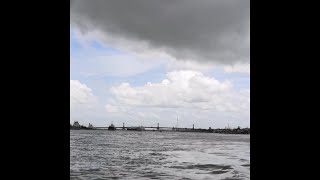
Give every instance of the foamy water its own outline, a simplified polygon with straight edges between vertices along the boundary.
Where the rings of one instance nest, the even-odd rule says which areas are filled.
[[[70,139],[70,179],[250,179],[250,135],[228,135],[208,133],[174,132],[159,132],[115,131],[97,130],[93,131],[83,130],[72,130]]]

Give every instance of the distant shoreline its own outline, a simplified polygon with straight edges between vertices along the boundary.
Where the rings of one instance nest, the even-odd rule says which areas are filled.
[[[192,129],[182,128],[178,130],[142,130],[145,131],[149,131],[156,132],[154,131],[161,132],[186,132],[203,133],[207,133],[224,134],[250,134],[250,130],[249,128],[243,129]],[[72,128],[71,126],[70,130],[99,130],[106,131],[110,131],[112,130],[104,129],[99,129],[83,127],[81,128]],[[115,130],[118,131],[131,131],[133,130],[120,129]],[[114,131],[113,129],[112,131]]]

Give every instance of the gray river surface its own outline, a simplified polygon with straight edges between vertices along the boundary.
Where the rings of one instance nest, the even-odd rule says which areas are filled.
[[[184,132],[132,131],[126,131],[118,130],[114,131],[102,130],[70,130],[70,179],[170,179],[250,179],[250,135],[237,135],[206,133]]]

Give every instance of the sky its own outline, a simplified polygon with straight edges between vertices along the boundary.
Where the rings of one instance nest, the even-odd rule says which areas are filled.
[[[126,0],[87,0],[71,1],[70,22],[70,123],[76,121],[87,126],[90,122],[94,126],[109,126],[112,122],[117,126],[122,126],[122,122],[127,126],[155,126],[159,124],[166,127],[190,127],[194,124],[195,128],[250,127],[250,14],[249,1],[245,0],[232,1],[216,0],[161,0],[138,0],[134,1]]]

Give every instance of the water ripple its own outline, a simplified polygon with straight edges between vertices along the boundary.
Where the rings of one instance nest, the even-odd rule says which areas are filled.
[[[194,133],[172,132],[164,133],[156,132],[112,131],[107,131],[99,130],[95,131],[79,130],[72,130],[70,133],[70,179],[180,179],[250,179],[250,135],[228,135],[208,133]]]

